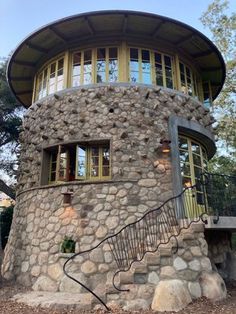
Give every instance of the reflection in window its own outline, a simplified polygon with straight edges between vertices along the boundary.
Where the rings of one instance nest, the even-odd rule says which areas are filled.
[[[75,52],[73,56],[73,61],[72,78],[72,86],[79,86],[81,83],[81,52]]]
[[[78,145],[77,148],[77,178],[82,179],[84,179],[86,176],[86,148],[82,146]]]
[[[109,77],[108,81],[111,82],[117,82],[118,80],[118,59],[117,48],[109,48],[109,70],[108,68],[109,73]]]

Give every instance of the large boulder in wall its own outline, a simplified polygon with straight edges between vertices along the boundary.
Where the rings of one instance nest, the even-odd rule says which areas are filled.
[[[172,311],[177,312],[184,308],[190,303],[191,303],[192,299],[188,290],[184,283],[180,280],[175,279],[171,280],[160,281],[156,288],[154,295],[154,297],[152,303],[152,310],[157,311],[163,312],[168,311]]]
[[[225,298],[226,298],[227,292],[225,284],[222,278],[217,272],[213,271],[209,272],[202,272],[202,273],[199,278],[199,282],[202,290],[202,295],[214,302],[219,301]]]

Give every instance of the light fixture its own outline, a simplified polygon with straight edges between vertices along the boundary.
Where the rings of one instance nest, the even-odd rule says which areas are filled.
[[[170,151],[170,145],[171,141],[166,139],[161,139],[160,144],[162,145],[161,149],[163,153],[169,153]]]

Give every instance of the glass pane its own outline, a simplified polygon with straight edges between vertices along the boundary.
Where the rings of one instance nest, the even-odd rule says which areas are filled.
[[[193,154],[193,163],[196,165],[201,167],[202,166],[201,161],[201,157],[199,155]]]
[[[165,67],[166,66],[171,67],[171,58],[168,56],[164,56]]]
[[[106,81],[106,49],[104,48],[98,48],[97,51],[97,83],[107,82]]]
[[[151,71],[150,56],[150,52],[147,50],[142,50],[142,82],[146,84],[150,84],[151,82]]]
[[[117,48],[109,48],[109,82],[114,82],[118,81],[118,65],[117,52]]]
[[[110,153],[109,148],[102,148],[102,176],[109,176],[110,174]]]
[[[72,86],[79,86],[80,84],[81,68],[81,52],[78,52],[73,55],[73,66],[72,75],[73,77],[72,82]]]
[[[193,152],[200,155],[200,148],[199,144],[192,142],[191,144],[191,148],[192,152]]]
[[[84,52],[84,84],[88,84],[92,83],[92,64],[91,57],[92,59],[92,54],[91,50],[88,50]]]
[[[183,162],[189,162],[189,155],[188,151],[181,151],[180,149],[180,161]]]
[[[139,82],[139,70],[138,53],[138,49],[132,48],[130,50],[130,81],[133,82]]]
[[[194,174],[195,178],[199,178],[200,179],[201,177],[202,171],[203,173],[202,168],[198,167],[196,167],[194,166]]]
[[[58,62],[57,78],[57,91],[62,90],[63,88],[63,71],[64,59],[60,59]]]
[[[184,149],[187,150],[188,149],[188,145],[187,140],[186,138],[179,137],[179,147],[180,149]]]
[[[191,187],[193,185],[192,181],[190,177],[183,177],[182,180],[183,186],[184,188],[189,187]]]
[[[182,177],[183,175],[187,176],[191,176],[190,169],[190,165],[187,163],[181,163],[180,165],[181,169],[181,173]]]
[[[161,86],[165,85],[163,83],[163,73],[162,69],[161,54],[157,53],[155,53],[155,68],[156,80],[156,84],[160,86]]]
[[[84,147],[78,146],[77,149],[77,177],[81,178],[81,177],[85,178],[86,176],[86,148]]]
[[[66,180],[67,166],[67,154],[65,150],[65,148],[61,147],[61,150],[59,158],[59,180]]]

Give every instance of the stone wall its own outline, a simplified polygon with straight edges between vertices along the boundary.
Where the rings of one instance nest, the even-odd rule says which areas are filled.
[[[62,259],[60,255],[60,245],[65,235],[73,237],[77,241],[76,251],[89,249],[105,237],[117,231],[123,226],[136,220],[146,211],[159,206],[172,195],[172,183],[171,166],[169,156],[165,157],[160,153],[160,138],[168,138],[168,119],[170,115],[177,115],[196,122],[209,129],[212,122],[209,112],[197,101],[187,96],[163,89],[124,85],[112,86],[100,86],[88,88],[70,89],[43,99],[31,106],[25,116],[21,138],[21,152],[18,183],[18,192],[12,227],[3,262],[3,274],[5,278],[15,278],[23,284],[40,289],[46,288],[55,291],[67,285],[67,279],[62,279]],[[72,141],[98,140],[107,139],[111,143],[112,175],[111,180],[104,182],[69,182],[58,185],[40,186],[40,177],[42,162],[42,152],[45,146]],[[81,260],[81,276],[94,275],[103,284],[110,275],[110,270],[114,268],[114,261],[108,249],[105,245],[97,255],[89,257],[89,261]],[[63,193],[73,189],[72,206],[63,207]],[[93,289],[93,280],[89,283]],[[200,262],[193,262],[193,267]]]

